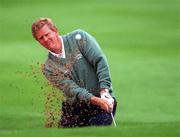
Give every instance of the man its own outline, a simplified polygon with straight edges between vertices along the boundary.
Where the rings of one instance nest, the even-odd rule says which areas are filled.
[[[112,121],[112,117],[111,113],[115,116],[116,105],[116,101],[112,96],[112,86],[107,61],[101,49],[95,39],[91,35],[86,32],[82,30],[76,30],[63,36],[59,36],[59,33],[57,28],[49,18],[41,18],[32,24],[32,33],[35,39],[44,47],[49,51],[49,54],[43,70],[44,74],[51,83],[58,88],[65,94],[66,100],[62,104],[62,114],[60,122],[60,127],[68,128],[69,127],[95,126],[106,125],[111,125]]]

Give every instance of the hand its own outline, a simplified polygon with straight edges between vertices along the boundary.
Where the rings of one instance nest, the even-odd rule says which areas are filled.
[[[100,93],[101,93],[101,98],[109,102],[111,110],[112,112],[114,104],[114,99],[112,97],[109,93],[108,89],[102,89]]]
[[[111,113],[113,108],[112,109],[112,104],[107,101],[108,100],[102,99],[98,97],[93,96],[93,98],[92,96],[90,100],[91,104],[96,105],[100,107],[104,110],[110,113]]]

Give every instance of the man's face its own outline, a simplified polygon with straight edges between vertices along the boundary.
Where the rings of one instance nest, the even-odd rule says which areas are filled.
[[[44,47],[49,50],[53,52],[57,50],[58,48],[58,44],[59,40],[58,36],[58,32],[54,30],[52,30],[46,25],[44,25],[40,30],[36,32],[36,37],[38,42]]]

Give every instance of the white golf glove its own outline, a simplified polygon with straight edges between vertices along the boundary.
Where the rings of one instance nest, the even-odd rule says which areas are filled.
[[[114,104],[114,99],[112,97],[109,93],[108,91],[106,92],[101,93],[101,98],[109,102],[109,103],[112,109]]]

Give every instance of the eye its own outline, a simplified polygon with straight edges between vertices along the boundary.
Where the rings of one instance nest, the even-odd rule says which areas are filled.
[[[50,34],[48,33],[46,34],[44,35],[47,36]]]
[[[42,40],[43,38],[43,36],[42,36],[38,39]]]

